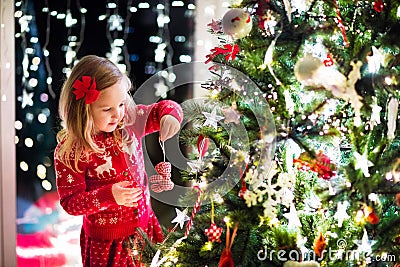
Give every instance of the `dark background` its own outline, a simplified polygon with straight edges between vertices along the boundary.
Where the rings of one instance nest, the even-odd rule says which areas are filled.
[[[16,5],[16,11],[20,10],[24,14],[33,16],[29,26],[29,31],[16,36],[16,120],[22,123],[22,128],[17,130],[16,154],[17,170],[17,218],[22,217],[27,208],[41,197],[46,191],[42,186],[43,179],[37,176],[37,167],[39,163],[46,167],[46,178],[52,185],[51,191],[55,191],[55,178],[53,162],[53,151],[56,145],[56,134],[60,127],[57,113],[59,92],[65,77],[63,69],[67,67],[72,68],[72,63],[68,67],[65,62],[66,49],[68,45],[68,37],[73,35],[77,36],[80,43],[79,47],[74,47],[78,59],[85,55],[92,54],[104,57],[110,50],[110,38],[125,38],[125,48],[124,59],[129,71],[129,76],[136,88],[158,71],[168,67],[167,63],[154,63],[154,51],[157,45],[148,41],[149,37],[160,35],[160,30],[156,24],[157,12],[156,5],[168,2],[151,0],[147,1],[151,7],[147,9],[138,8],[134,13],[127,11],[132,7],[138,7],[138,3],[143,1],[90,1],[86,0],[76,1],[51,1],[33,0],[21,2],[21,6]],[[185,5],[181,7],[169,7],[170,19],[168,32],[173,53],[169,53],[172,64],[180,64],[179,58],[181,54],[193,55],[194,10],[189,10],[186,5],[195,1],[184,1]],[[126,21],[122,23],[125,31],[107,31],[107,20],[98,20],[101,15],[109,16],[116,13]],[[38,57],[42,60],[36,71],[29,71],[29,78],[24,80],[22,62],[27,55],[30,62],[32,58]],[[180,103],[191,96],[191,89],[189,84],[184,90],[179,89],[179,95],[171,91],[167,97]],[[50,13],[65,14],[69,8],[73,18],[77,19],[77,23],[68,29],[65,24],[65,19],[60,19]],[[154,165],[162,159],[158,145],[147,149]],[[21,97],[24,89],[28,93],[32,93],[33,105],[22,107]],[[36,119],[39,113],[47,113],[47,123],[41,123]],[[146,144],[158,144],[157,140],[158,136],[153,135],[146,138]],[[38,79],[38,86],[30,87],[26,81],[31,78]],[[154,202],[156,212],[166,211],[162,203]],[[33,147],[27,147],[23,141],[27,138],[31,138],[34,142]],[[178,35],[185,36],[186,42],[175,42],[174,37]],[[28,164],[28,170],[21,170],[20,165],[21,161]],[[107,8],[107,3],[117,3],[117,8],[113,9]],[[16,18],[16,34],[21,28],[18,19]],[[46,80],[48,76],[52,77],[51,87],[47,85]],[[44,47],[50,52],[48,57],[43,56]],[[33,36],[39,38],[37,43],[31,42]],[[79,12],[80,8],[84,8],[88,11],[83,14]],[[27,48],[33,48],[33,53],[27,54]],[[43,96],[48,96],[45,102]],[[168,218],[164,223],[170,222]],[[175,175],[179,174],[174,170]]]

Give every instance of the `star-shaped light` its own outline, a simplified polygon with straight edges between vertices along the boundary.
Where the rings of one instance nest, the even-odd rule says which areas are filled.
[[[371,254],[372,252],[372,246],[377,242],[375,241],[371,241],[368,239],[368,235],[366,230],[364,227],[364,231],[363,236],[361,240],[354,241],[355,244],[358,245],[358,249],[357,250],[366,254],[367,255]]]
[[[237,107],[236,103],[232,103],[232,106],[228,108],[224,108],[221,110],[225,117],[225,118],[224,122],[228,124],[228,123],[233,122],[231,123],[239,124],[240,123],[239,118],[240,120],[241,114],[237,111]]]
[[[168,97],[167,96],[167,92],[169,88],[166,85],[163,80],[161,80],[154,84],[154,88],[156,89],[155,95],[164,98]]]
[[[22,96],[19,96],[17,100],[21,102],[21,108],[23,109],[27,106],[33,106],[33,102],[32,98],[34,94],[33,92],[28,93],[25,89],[23,89]]]
[[[290,209],[289,213],[287,213],[283,214],[284,217],[288,219],[288,227],[289,229],[298,228],[302,226],[300,221],[298,215],[297,211],[293,203],[291,203],[290,208]]]
[[[217,129],[217,125],[220,120],[224,119],[224,117],[222,116],[217,115],[216,112],[217,112],[216,108],[214,108],[211,113],[206,112],[202,112],[205,117],[206,117],[206,121],[204,122],[203,126],[211,126],[215,128],[213,129]]]
[[[179,224],[180,228],[183,229],[183,226],[186,221],[190,220],[190,217],[187,216],[187,210],[186,208],[183,212],[176,208],[175,208],[177,216],[171,221],[171,223],[175,223]]]
[[[345,202],[338,202],[337,207],[337,211],[334,216],[334,218],[338,220],[338,227],[342,227],[343,223],[343,221],[351,217],[347,214],[347,211],[346,211],[349,204],[348,201],[343,201]]]
[[[124,21],[124,20],[120,15],[116,15],[114,14],[110,16],[108,21],[109,25],[109,30],[112,31],[116,30],[118,31],[122,31],[123,29],[122,24]]]
[[[355,169],[357,170],[361,170],[363,173],[365,177],[370,177],[370,176],[368,168],[372,166],[374,166],[372,162],[369,161],[367,156],[367,152],[366,151],[362,154],[364,155],[361,155],[357,152],[354,153],[355,161]]]

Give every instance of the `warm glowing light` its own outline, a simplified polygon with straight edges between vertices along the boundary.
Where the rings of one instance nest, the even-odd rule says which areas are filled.
[[[111,8],[117,8],[117,7],[116,3],[108,3],[106,4],[107,8],[113,9]]]
[[[175,7],[180,7],[184,6],[184,2],[182,1],[173,1],[171,5]]]
[[[145,9],[150,8],[150,4],[146,2],[142,3],[144,2],[138,4],[138,8],[140,8]]]
[[[52,184],[47,180],[43,180],[42,182],[42,186],[45,190],[50,191],[52,188]]]
[[[38,115],[38,120],[40,123],[44,123],[43,124],[47,122],[47,116],[45,114],[41,113]]]
[[[31,78],[29,81],[29,85],[32,87],[36,87],[38,84],[38,80],[35,78]]]
[[[36,57],[32,58],[32,64],[35,65],[39,65],[40,63],[40,58],[39,57]]]
[[[33,147],[33,139],[29,138],[26,138],[24,142],[25,144],[25,146],[29,147]]]
[[[149,39],[149,41],[153,43],[157,43],[157,44],[162,42],[162,38],[158,36],[150,36]]]
[[[392,77],[385,77],[385,79],[384,80],[387,85],[392,85],[393,84],[393,80]]]
[[[187,55],[180,55],[179,58],[180,62],[188,63],[192,61],[191,56]]]
[[[46,177],[46,173],[47,171],[45,166],[41,164],[40,163],[37,167],[37,172],[36,172],[38,177],[42,179],[45,179]]]
[[[56,18],[59,19],[65,19],[66,18],[66,14],[60,13],[61,14],[57,14]]]
[[[18,120],[16,122],[15,120],[14,126],[16,130],[21,130],[23,126],[22,122]]]
[[[19,165],[20,165],[21,170],[26,171],[28,171],[29,167],[27,163],[25,161],[21,161]]]

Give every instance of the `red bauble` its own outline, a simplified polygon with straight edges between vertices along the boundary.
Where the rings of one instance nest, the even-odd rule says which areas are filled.
[[[373,7],[376,12],[382,12],[384,7],[384,5],[383,0],[378,0],[373,2]]]
[[[379,222],[379,218],[375,212],[374,211],[370,213],[369,214],[367,217],[367,221],[372,224],[377,224]]]

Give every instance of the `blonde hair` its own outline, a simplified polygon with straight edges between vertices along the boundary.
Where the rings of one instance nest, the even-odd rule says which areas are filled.
[[[73,68],[69,76],[62,86],[59,103],[59,116],[62,121],[63,128],[57,133],[57,141],[63,143],[57,151],[55,156],[62,162],[69,167],[79,171],[78,164],[79,159],[83,157],[88,157],[90,152],[101,153],[104,149],[97,146],[92,137],[95,132],[92,115],[90,109],[90,104],[85,104],[85,97],[76,100],[73,86],[74,82],[84,76],[89,76],[96,81],[96,90],[101,91],[112,86],[123,79],[125,80],[128,86],[128,91],[131,87],[131,80],[123,73],[119,69],[113,62],[105,58],[93,55],[89,55],[80,59],[78,63]],[[116,141],[121,141],[121,134],[117,131],[113,131],[113,136]],[[75,162],[72,167],[71,160]]]

